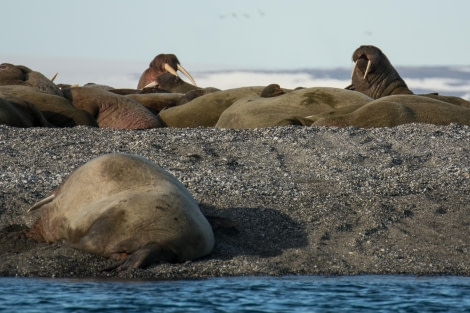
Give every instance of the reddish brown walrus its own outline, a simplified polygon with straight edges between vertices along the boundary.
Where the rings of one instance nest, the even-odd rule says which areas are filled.
[[[177,57],[173,54],[159,54],[150,62],[149,66],[142,74],[139,80],[138,84],[137,89],[154,86],[158,85],[157,78],[160,75],[164,73],[169,73],[177,77],[177,70],[181,71],[192,83],[196,87],[196,83],[190,74],[182,67]]]
[[[53,194],[32,206],[29,211],[41,208],[40,216],[27,235],[38,240],[53,242],[64,239],[74,248],[120,261],[117,270],[124,270],[137,267],[146,267],[158,261],[180,262],[199,258],[211,253],[214,243],[214,235],[211,227],[188,190],[173,176],[162,168],[139,156],[124,154],[108,154],[90,161],[73,172]]]

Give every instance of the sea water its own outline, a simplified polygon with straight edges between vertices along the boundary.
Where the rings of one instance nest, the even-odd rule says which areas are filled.
[[[167,312],[470,312],[470,278],[450,276],[426,277],[377,275],[379,276],[348,276],[332,277],[310,276],[217,278],[202,280],[150,281],[100,281],[20,278],[0,278],[0,312]]]

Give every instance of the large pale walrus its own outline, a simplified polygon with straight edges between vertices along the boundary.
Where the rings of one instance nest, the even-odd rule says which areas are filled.
[[[235,102],[222,113],[216,125],[217,128],[254,128],[271,127],[282,125],[302,124],[301,118],[312,115],[331,115],[338,111],[345,112],[350,112],[355,110],[359,107],[373,100],[369,97],[361,93],[353,91],[338,88],[322,87],[312,87],[314,88],[300,89],[296,90],[273,97],[266,98],[257,96],[246,97],[242,98]]]
[[[380,127],[392,127],[409,123],[423,123],[441,125],[447,125],[451,123],[456,123],[462,125],[470,125],[470,103],[462,99],[452,97],[448,97],[411,95],[390,95],[370,102],[351,112],[344,114],[336,114],[332,116],[325,116],[316,120],[312,125],[315,126],[333,126],[344,127],[353,126],[361,128]]]
[[[354,67],[352,73],[352,83],[346,89],[358,91],[363,93],[375,99],[390,95],[403,94],[413,94],[396,70],[382,51],[374,46],[361,46],[354,51],[352,58],[354,63]]]
[[[242,98],[254,96],[259,97],[264,87],[251,86],[253,87],[243,87],[219,91],[209,93],[196,98],[190,102],[161,111],[158,116],[163,125],[169,127],[183,128],[188,127],[192,128],[199,127],[214,127],[222,113],[236,101]]]
[[[28,236],[41,241],[52,242],[64,239],[74,248],[94,254],[121,261],[117,270],[124,270],[137,267],[145,267],[159,261],[178,262],[197,259],[210,253],[213,249],[214,239],[212,228],[200,210],[196,202],[187,189],[172,175],[163,169],[140,156],[125,154],[109,154],[98,157],[75,170],[53,194],[32,206],[29,211],[41,208],[40,216],[30,229]]]

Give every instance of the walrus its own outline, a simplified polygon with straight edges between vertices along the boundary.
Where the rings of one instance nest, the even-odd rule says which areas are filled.
[[[24,100],[19,98],[13,99],[15,98],[6,99],[2,98],[0,93],[0,125],[7,125],[15,127],[54,127],[47,120],[35,105]]]
[[[316,117],[307,117],[307,119],[315,120],[312,126],[326,126],[347,127],[352,126],[360,128],[383,127],[393,127],[404,124],[413,123],[423,123],[439,125],[447,125],[452,123],[456,123],[460,125],[470,125],[470,105],[465,100],[459,101],[457,99],[444,97],[440,98],[434,98],[429,96],[413,95],[392,95],[369,102],[350,112],[336,112],[330,116]]]
[[[74,106],[71,101],[68,100],[62,96],[42,92],[33,87],[25,85],[6,85],[4,86],[0,86],[0,97],[1,97],[11,102],[16,102],[18,98],[22,100],[30,103],[36,107],[47,120],[51,124],[50,127],[73,127],[79,125],[84,125],[94,127],[98,126],[97,122],[91,114]]]
[[[414,94],[409,88],[385,55],[379,48],[369,45],[363,45],[356,49],[353,54],[352,58],[354,65],[351,78],[352,82],[346,89],[362,92],[372,98],[377,99],[388,95],[407,94]]]
[[[157,83],[157,77],[162,74],[168,72],[175,76],[178,76],[176,71],[179,70],[196,86],[196,84],[194,80],[191,76],[181,65],[177,57],[173,54],[159,54],[151,61],[148,68],[144,71],[139,80],[137,87],[137,89],[142,89],[146,87],[155,86]]]
[[[0,86],[11,85],[16,85],[29,86],[34,88],[39,91],[49,94],[60,96],[62,96],[62,93],[58,86],[53,83],[55,76],[50,79],[47,78],[42,74],[38,72],[34,71],[27,67],[22,65],[15,65],[8,63],[2,63],[0,66]]]
[[[340,88],[322,87],[314,87],[310,88],[294,90],[278,96],[265,98],[257,95],[240,98],[224,110],[221,114],[215,126],[217,128],[233,128],[237,129],[273,127],[283,125],[308,125],[314,122],[312,120],[302,118],[308,116],[330,114],[335,111],[350,112],[367,103],[373,100],[369,97],[361,93]]]
[[[279,84],[270,84],[263,89],[260,96],[264,98],[276,97],[277,96],[285,94],[285,91],[281,88]]]
[[[139,267],[145,268],[158,261],[179,262],[197,259],[210,253],[214,245],[214,236],[211,226],[200,210],[196,202],[184,185],[168,172],[143,157],[135,155],[117,153],[100,156],[77,168],[52,195],[34,204],[28,211],[41,209],[39,217],[26,235],[39,241],[54,242],[63,239],[74,248],[119,261],[118,265],[113,268],[119,271]]]
[[[136,100],[98,88],[88,87],[76,87],[63,90],[65,98],[72,102],[73,106],[78,109],[88,112],[92,117],[96,119],[97,125],[101,128],[132,129],[141,129],[158,128],[162,126],[156,115]]]

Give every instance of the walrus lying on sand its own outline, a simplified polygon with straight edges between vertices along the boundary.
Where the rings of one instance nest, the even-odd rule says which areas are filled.
[[[40,216],[26,235],[39,241],[53,242],[64,239],[74,248],[105,257],[120,261],[114,268],[119,271],[137,267],[146,267],[158,261],[179,262],[196,259],[210,253],[214,245],[214,235],[211,227],[188,190],[173,176],[162,168],[139,156],[126,154],[106,154],[90,161],[73,172],[52,195],[34,204],[28,211],[32,211],[41,208]]]

